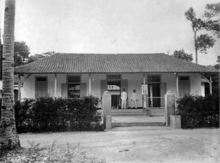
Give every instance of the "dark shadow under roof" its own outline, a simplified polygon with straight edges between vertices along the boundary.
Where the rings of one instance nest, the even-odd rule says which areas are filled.
[[[23,66],[15,67],[15,73],[22,74],[37,74],[60,73],[136,73],[140,72],[153,73],[166,73],[177,72],[181,73],[190,72],[194,73],[207,72],[218,72],[218,70],[216,69],[200,65],[180,59],[164,54],[160,53],[154,54],[63,54],[57,53],[52,56],[39,60]]]

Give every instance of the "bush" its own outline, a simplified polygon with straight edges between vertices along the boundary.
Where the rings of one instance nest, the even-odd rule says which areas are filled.
[[[177,100],[177,114],[182,116],[181,117],[181,122],[182,128],[191,128],[210,127],[219,127],[219,100],[218,96],[214,95],[209,95],[204,97],[200,96],[187,95],[187,96]]]
[[[17,101],[15,104],[15,110],[16,124],[18,133],[25,132],[46,132],[69,131],[95,131],[104,129],[100,123],[101,119],[100,113],[99,115],[97,111],[98,110],[97,106],[99,102],[99,99],[92,96],[86,96],[82,98],[65,99],[61,98],[45,97],[40,97],[36,99],[26,99],[22,102]]]

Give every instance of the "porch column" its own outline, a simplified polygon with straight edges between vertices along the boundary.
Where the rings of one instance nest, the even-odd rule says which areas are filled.
[[[209,88],[210,86],[210,95],[212,95],[212,78],[210,74]]]
[[[143,85],[147,84],[146,83],[146,73],[144,73],[143,80]],[[143,103],[144,106],[142,107],[146,108],[146,95],[144,95],[144,105]]]
[[[178,73],[174,73],[176,74],[176,97],[179,98],[179,84]]]
[[[19,73],[18,78],[18,101],[22,100],[21,99],[21,75]]]
[[[89,87],[88,90],[89,88],[88,93],[89,97],[91,94],[91,74],[89,72]]]
[[[55,74],[54,83],[54,97],[57,97],[57,74]]]

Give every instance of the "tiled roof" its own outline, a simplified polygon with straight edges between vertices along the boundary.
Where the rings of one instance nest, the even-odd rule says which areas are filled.
[[[15,68],[15,73],[26,74],[31,74],[33,73],[37,74],[41,73],[126,73],[147,72],[154,73],[158,72],[162,73],[169,72],[217,72],[217,69],[205,67],[206,66],[199,65],[186,61],[164,54],[103,54],[63,54],[57,53],[50,57],[47,57],[41,60],[38,60],[29,64]]]

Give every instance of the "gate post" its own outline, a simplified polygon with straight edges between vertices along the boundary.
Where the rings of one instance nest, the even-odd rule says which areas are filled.
[[[175,94],[171,91],[169,89],[165,95],[165,112],[166,126],[170,126],[170,115],[174,114],[175,108]]]
[[[107,130],[112,128],[112,124],[111,111],[111,94],[107,91],[106,90],[102,96],[102,105],[104,125],[105,129],[107,129]]]

